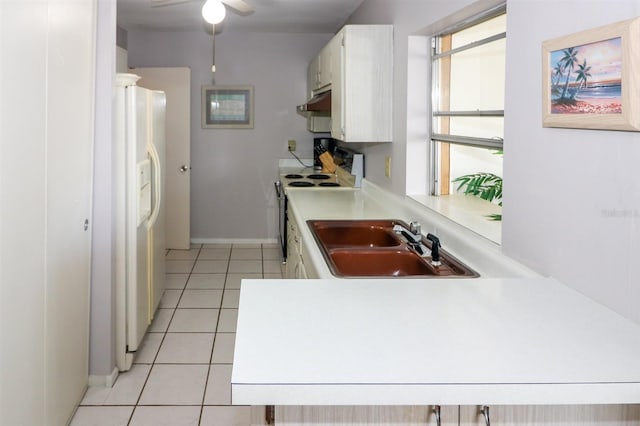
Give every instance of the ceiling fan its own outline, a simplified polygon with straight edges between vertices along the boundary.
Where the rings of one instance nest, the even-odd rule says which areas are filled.
[[[215,16],[220,20],[217,22],[208,22],[213,24],[221,22],[224,18],[224,8],[220,8],[223,4],[228,6],[241,15],[248,15],[254,12],[254,8],[243,0],[206,0],[203,6],[203,10],[205,7],[216,10],[221,11],[222,16]],[[201,0],[150,0],[151,4],[151,7],[159,7],[170,6],[185,3],[196,1],[203,1]],[[204,17],[204,10],[203,15]]]
[[[202,15],[205,20],[212,25],[213,48],[212,51],[213,57],[212,72],[215,73],[215,25],[223,21],[225,17],[226,13],[225,5],[229,7],[240,15],[245,16],[254,12],[254,8],[243,0],[206,0],[202,7]],[[170,6],[195,1],[203,1],[201,0],[151,0],[151,7],[159,7]]]

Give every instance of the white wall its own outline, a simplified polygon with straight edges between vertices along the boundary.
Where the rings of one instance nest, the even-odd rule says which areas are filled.
[[[277,178],[277,159],[292,158],[287,150],[287,139],[298,140],[296,155],[309,158],[312,154],[313,134],[306,131],[306,120],[295,112],[295,106],[306,101],[306,73],[308,62],[330,38],[331,34],[224,33],[216,35],[216,64],[215,85],[253,85],[255,92],[255,108],[254,129],[201,129],[201,85],[212,85],[211,62],[212,36],[204,32],[148,32],[130,31],[128,35],[129,65],[133,67],[172,66],[188,66],[192,69],[191,106],[192,121],[191,126],[191,237],[201,239],[275,239],[277,234],[276,202],[273,183]]]
[[[636,177],[640,158],[640,133],[541,128],[541,41],[640,15],[640,3],[636,0],[561,1],[509,0],[508,5],[507,76],[504,174],[505,178],[504,198],[503,245],[505,252],[545,274],[553,276],[624,315],[640,322],[640,273],[634,267],[640,258],[640,180]]]
[[[436,21],[459,10],[472,2],[471,0],[365,0],[349,19],[347,24],[394,24],[394,53],[393,116],[393,143],[387,144],[363,145],[359,147],[366,155],[366,166],[365,175],[367,179],[398,194],[404,194],[407,186],[405,171],[407,164],[412,159],[407,159],[407,94],[417,90],[421,92],[427,88],[407,87],[408,41],[408,37],[416,33]],[[422,123],[413,123],[412,133],[414,137],[423,140],[427,138],[426,127],[420,128]],[[392,175],[390,180],[384,175],[385,160],[388,155],[392,160]],[[427,52],[416,53],[412,48],[413,55],[420,55]],[[410,157],[417,157],[412,149]],[[428,107],[425,105],[425,115]],[[424,72],[428,72],[428,66]]]
[[[624,315],[640,322],[640,310],[634,309],[640,298],[640,273],[632,267],[640,258],[640,183],[636,172],[640,155],[640,133],[541,128],[541,44],[543,40],[640,15],[640,3],[636,0],[508,0],[507,73],[505,113],[505,127],[503,252],[544,274],[553,276]],[[444,17],[472,3],[471,1],[367,0],[348,21],[353,24],[395,24],[394,57],[394,143],[367,147],[367,178],[399,194],[404,194],[407,138],[407,94],[416,88],[407,88],[408,37]],[[384,158],[389,155],[393,158],[392,180],[384,177]]]
[[[116,7],[113,1],[99,0],[98,5],[96,47],[96,106],[94,154],[92,264],[91,269],[90,343],[89,356],[89,372],[92,384],[104,383],[112,375],[115,365],[115,289],[114,276],[115,262],[114,243],[115,239],[114,212],[115,196],[113,186],[113,163],[112,118],[114,85],[116,61]]]

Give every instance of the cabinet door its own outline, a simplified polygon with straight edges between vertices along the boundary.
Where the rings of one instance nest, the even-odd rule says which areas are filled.
[[[276,406],[275,419],[275,425],[298,425],[307,424],[317,426],[354,425],[394,425],[415,426],[434,425],[433,417],[429,418],[428,407],[424,406]],[[457,423],[443,423],[442,426],[453,426]]]
[[[0,1],[0,54],[11,59],[0,64],[0,83],[3,87],[0,118],[0,199],[2,221],[0,245],[0,353],[3,369],[0,385],[0,423],[8,425],[66,425],[86,388],[88,377],[89,283],[91,232],[86,220],[91,219],[92,149],[94,113],[96,1],[71,2],[62,0],[37,1]],[[20,58],[20,67],[10,58]]]
[[[344,47],[345,29],[343,28],[331,41],[329,45],[331,50],[332,61],[331,68],[332,81],[331,88],[332,92],[331,103],[331,134],[333,138],[345,141],[344,126],[345,121],[343,104],[344,92]]]
[[[316,56],[309,64],[307,72],[307,87],[308,91],[307,95],[307,99],[313,98],[313,91],[318,88],[319,80],[319,56]]]
[[[347,142],[387,142],[392,140],[392,128],[393,30],[391,25],[351,25],[345,27],[338,33],[336,43],[332,50],[332,137]]]
[[[296,279],[307,279],[307,274],[306,269],[301,257],[300,256],[300,260],[298,266],[296,277]]]
[[[437,406],[433,405],[431,406],[427,406],[427,414],[426,425],[431,426],[457,426],[459,425],[459,406],[455,405],[447,406]],[[438,414],[440,417],[440,421],[439,425],[438,424]]]
[[[285,267],[285,278],[290,279],[296,278],[298,267],[300,261],[299,240],[297,227],[295,223],[295,218],[290,213],[287,224],[287,261]]]
[[[292,242],[293,238],[289,236],[288,240],[287,251],[287,258],[285,266],[285,278],[290,279],[295,278],[295,274],[296,266],[299,256],[297,250],[295,246]]]
[[[45,295],[45,423],[53,425],[66,424],[83,395],[88,381],[89,309],[91,235],[88,221],[91,217],[93,116],[94,100],[95,44],[91,42],[95,36],[96,1],[71,2],[64,0],[49,0],[49,20],[47,88],[47,98],[46,221],[46,271],[47,277]]]
[[[39,425],[44,424],[44,325],[45,304],[44,299],[46,281],[45,220],[43,212],[45,208],[46,150],[46,107],[47,27],[41,23],[46,22],[47,2],[0,2],[0,53],[5,60],[0,61],[0,83],[2,87],[0,122],[0,340],[0,358],[2,362],[2,378],[0,382],[0,423],[11,425]],[[16,66],[18,57],[21,65]]]
[[[546,425],[561,426],[594,425],[621,426],[640,425],[640,405],[518,405],[496,406],[488,407],[491,426],[539,426]],[[486,422],[478,406],[460,406],[460,426],[485,426]]]
[[[312,262],[308,260],[309,258],[306,244],[306,240],[302,239],[300,249],[300,256],[302,265],[303,263],[304,274],[304,278],[313,279],[318,279],[319,277],[317,272]],[[311,240],[310,244],[315,244],[315,241]]]
[[[331,77],[332,67],[332,59],[331,42],[321,50],[319,55],[317,59],[319,63],[318,64],[318,81],[317,88],[320,89],[332,83]]]

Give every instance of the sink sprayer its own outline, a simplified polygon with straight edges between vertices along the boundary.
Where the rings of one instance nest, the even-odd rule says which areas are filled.
[[[409,230],[399,224],[394,225],[393,231],[404,236],[408,245],[416,251],[420,256],[425,257],[427,256],[428,249],[422,242],[421,226],[419,222],[413,220],[409,225]],[[438,237],[430,233],[429,232],[425,238],[431,242],[431,264],[435,266],[441,266],[439,250],[442,246]]]

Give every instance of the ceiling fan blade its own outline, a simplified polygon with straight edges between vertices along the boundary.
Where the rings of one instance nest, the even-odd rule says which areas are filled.
[[[247,15],[252,13],[255,11],[254,8],[243,0],[220,0],[225,4],[233,9],[243,15]]]
[[[186,3],[193,1],[191,0],[150,0],[151,2],[151,7],[162,7],[169,6]]]

